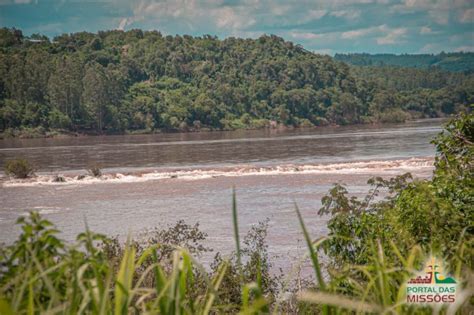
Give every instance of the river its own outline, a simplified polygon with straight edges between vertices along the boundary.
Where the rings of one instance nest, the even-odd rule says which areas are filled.
[[[326,222],[329,218],[316,215],[322,197],[335,182],[346,183],[349,191],[362,196],[368,189],[366,182],[372,176],[389,177],[409,171],[420,179],[431,176],[435,151],[430,141],[442,128],[442,120],[419,120],[403,124],[367,125],[286,130],[266,130],[172,134],[109,136],[41,139],[12,139],[0,140],[0,165],[10,158],[27,157],[37,168],[37,178],[25,180],[9,180],[2,172],[0,179],[0,242],[10,243],[18,236],[19,228],[14,223],[16,219],[31,210],[36,210],[55,223],[62,232],[61,237],[70,240],[88,224],[93,231],[123,237],[156,227],[166,227],[181,219],[191,224],[199,222],[202,230],[208,234],[207,244],[217,250],[228,254],[233,248],[231,213],[231,190],[235,186],[242,236],[254,223],[269,218],[268,242],[270,255],[274,256],[277,266],[283,266],[305,252],[293,202],[299,204],[313,239],[327,234]],[[85,168],[99,165],[105,175],[100,179],[89,177],[78,179],[77,175],[86,174]],[[55,174],[61,174],[67,182],[53,182]]]

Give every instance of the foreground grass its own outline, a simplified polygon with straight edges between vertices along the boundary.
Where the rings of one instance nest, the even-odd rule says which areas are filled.
[[[159,243],[143,248],[129,240],[114,258],[107,254],[107,238],[89,231],[79,235],[75,244],[65,244],[54,235],[58,232],[49,222],[32,212],[29,218],[20,219],[23,232],[18,241],[10,247],[3,249],[2,255],[0,299],[0,314],[194,314],[227,313],[252,314],[286,313],[311,314],[379,313],[392,314],[431,314],[435,309],[406,304],[404,292],[406,282],[426,256],[418,245],[411,249],[407,257],[403,257],[394,245],[393,250],[399,256],[397,266],[389,265],[379,243],[374,245],[370,264],[358,266],[345,266],[358,271],[368,279],[364,286],[357,286],[357,280],[348,276],[332,278],[324,277],[317,250],[322,242],[313,243],[308,233],[301,214],[296,206],[296,217],[299,221],[308,249],[316,281],[282,299],[283,291],[271,294],[264,287],[265,275],[260,257],[245,269],[255,269],[254,278],[249,280],[244,274],[239,238],[235,237],[237,250],[234,257],[223,260],[210,272],[194,259],[188,249]],[[468,244],[462,239],[457,249],[456,279],[464,279],[458,304],[445,307],[443,311],[451,314],[465,310],[472,290],[473,273],[462,275],[464,250]],[[240,296],[230,304],[225,298],[229,290],[236,289]],[[235,194],[233,207],[235,235],[239,235]],[[357,287],[349,296],[344,290],[350,282]],[[223,281],[234,275],[238,278],[236,282]]]

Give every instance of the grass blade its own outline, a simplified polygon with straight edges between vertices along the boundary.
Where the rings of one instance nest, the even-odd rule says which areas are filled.
[[[298,299],[302,301],[312,303],[329,305],[338,307],[357,312],[372,313],[380,314],[382,312],[381,308],[377,305],[371,304],[365,302],[354,300],[342,295],[326,293],[322,292],[303,292]]]
[[[304,235],[305,240],[307,244],[315,273],[320,289],[324,291],[326,287],[322,274],[320,266],[318,257],[314,249],[314,247],[306,228],[302,217],[299,209],[295,201],[295,208],[300,224],[302,230]]]
[[[236,245],[236,249],[237,261],[239,272],[241,279],[242,280],[243,280],[242,267],[241,260],[241,256],[240,239],[239,234],[238,219],[237,210],[236,195],[235,188],[234,186],[232,193],[232,206],[233,222],[234,234]]]
[[[209,314],[210,311],[215,299],[216,295],[227,270],[228,264],[224,261],[219,267],[211,288],[211,291],[207,300],[205,307],[202,314],[205,315]]]
[[[129,297],[131,292],[133,276],[134,272],[135,250],[133,246],[131,246],[129,241],[128,241],[125,249],[124,254],[117,277],[117,281],[115,291],[115,314],[127,314],[128,312]]]

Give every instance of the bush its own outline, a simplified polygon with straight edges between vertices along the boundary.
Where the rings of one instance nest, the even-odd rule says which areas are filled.
[[[314,127],[313,123],[309,120],[304,118],[300,119],[299,118],[298,125],[299,127],[306,128]]]
[[[473,189],[474,170],[472,164],[474,153],[473,139],[474,119],[473,114],[461,116],[447,125],[446,129],[434,142],[437,146],[437,156],[435,166],[434,177],[429,180],[412,180],[411,175],[407,174],[390,179],[374,178],[367,183],[373,186],[364,198],[349,197],[349,193],[342,185],[336,185],[322,200],[323,207],[319,210],[320,215],[330,214],[332,216],[328,223],[329,239],[325,243],[325,248],[334,266],[343,268],[349,264],[365,264],[370,262],[372,248],[368,245],[378,242],[388,256],[394,244],[402,253],[417,245],[426,252],[433,251],[439,253],[447,259],[452,259],[458,255],[456,251],[460,238],[473,239],[474,230],[470,224],[474,219],[474,212],[472,206],[474,202]],[[465,251],[466,261],[472,261],[472,251]],[[386,198],[377,198],[382,193]]]
[[[245,266],[241,269],[234,254],[230,260],[218,258],[214,261],[212,270],[208,271],[190,255],[198,256],[209,249],[203,245],[207,235],[199,230],[199,224],[189,225],[181,221],[165,230],[154,229],[144,234],[141,241],[128,241],[123,246],[117,238],[112,239],[89,231],[79,234],[73,244],[67,244],[57,237],[59,231],[48,221],[35,212],[20,219],[22,234],[11,246],[0,245],[0,314],[22,314],[28,310],[50,310],[62,308],[60,314],[94,313],[115,314],[138,314],[137,309],[150,314],[208,314],[235,313],[246,308],[254,308],[269,313],[266,298],[271,297],[274,291],[267,258],[267,248],[265,244],[266,222],[255,225],[244,239],[243,255]],[[25,278],[32,282],[26,292],[22,289]],[[29,296],[29,303],[13,303],[15,297],[26,302]],[[263,314],[257,311],[244,314]],[[97,301],[90,297],[97,296]],[[260,279],[254,284],[250,282]]]
[[[88,169],[88,171],[89,175],[94,177],[98,178],[102,176],[102,172],[100,168],[97,166],[93,166]]]
[[[65,180],[64,176],[60,175],[55,175],[54,179],[53,177],[53,182],[66,182],[66,178]]]
[[[239,119],[228,120],[228,125],[226,125],[225,129],[235,130],[240,129],[245,129],[247,126]]]
[[[253,119],[251,123],[252,127],[253,128],[258,129],[269,128],[270,126],[270,121],[267,119]]]
[[[378,115],[378,121],[382,122],[383,123],[401,123],[406,121],[410,119],[411,118],[409,114],[400,109],[395,109],[391,110],[382,112]]]
[[[24,159],[15,159],[13,160],[7,161],[4,168],[7,175],[23,179],[30,177],[34,175],[35,169],[31,163],[28,160]]]
[[[53,109],[49,114],[48,119],[48,123],[49,127],[54,128],[63,129],[67,129],[71,127],[72,123],[69,117],[58,110],[57,109]]]

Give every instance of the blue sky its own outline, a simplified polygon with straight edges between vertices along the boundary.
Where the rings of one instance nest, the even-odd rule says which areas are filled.
[[[0,26],[21,28],[25,34],[40,33],[52,37],[64,33],[83,31],[95,32],[99,30],[140,28],[146,30],[158,30],[165,34],[187,34],[194,35],[211,34],[223,38],[231,36],[255,38],[263,34],[276,34],[286,39],[303,45],[306,49],[320,53],[333,54],[339,52],[399,53],[437,53],[441,51],[474,51],[474,0],[315,0],[311,1],[219,0],[198,1],[194,0],[141,0],[133,1],[119,0],[87,1],[73,0],[0,0]]]

